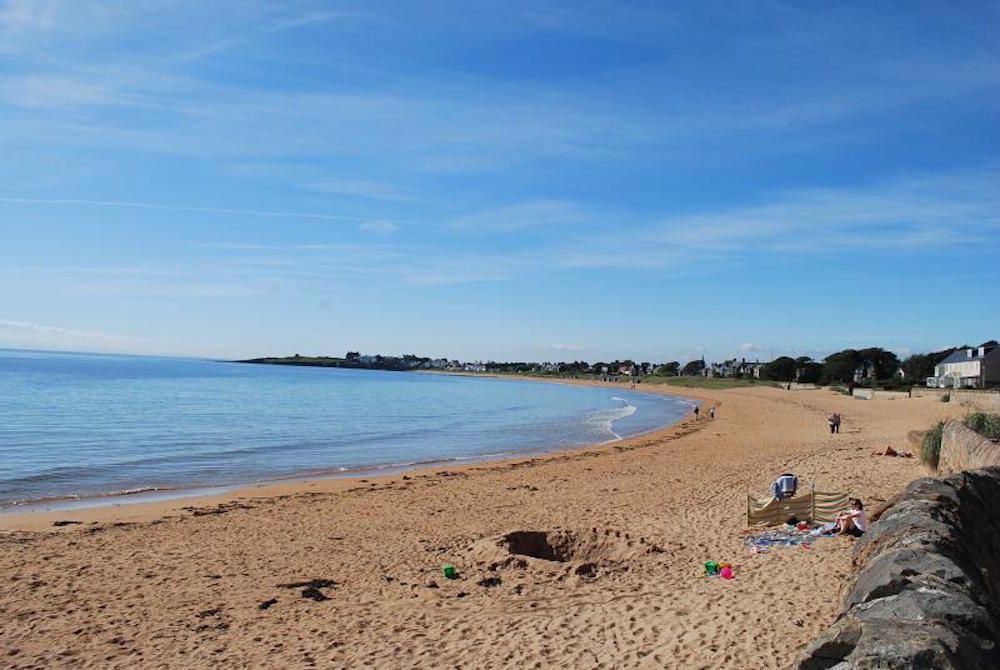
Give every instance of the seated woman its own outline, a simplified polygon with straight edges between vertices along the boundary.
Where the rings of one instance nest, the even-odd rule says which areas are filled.
[[[849,535],[855,537],[861,537],[867,529],[867,518],[860,499],[850,498],[851,510],[839,513],[836,519],[836,532],[842,535]]]

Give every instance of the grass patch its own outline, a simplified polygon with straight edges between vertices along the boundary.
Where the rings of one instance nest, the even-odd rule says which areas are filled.
[[[760,386],[781,387],[781,383],[764,380],[752,379],[717,378],[686,376],[674,377],[654,376],[642,377],[642,384],[660,384],[674,387],[689,388],[719,389],[742,388]]]
[[[1000,414],[984,413],[974,413],[963,419],[966,426],[987,438],[991,440],[1000,440]]]
[[[937,469],[939,462],[944,422],[938,422],[935,426],[924,435],[921,450],[921,461],[933,469]]]

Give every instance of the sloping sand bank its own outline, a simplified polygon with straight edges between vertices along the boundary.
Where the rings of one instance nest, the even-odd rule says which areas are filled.
[[[819,540],[812,549],[788,548],[751,556],[741,542],[747,491],[763,495],[774,475],[789,469],[822,488],[861,496],[872,509],[924,472],[916,460],[873,456],[875,448],[908,448],[906,433],[963,409],[931,399],[857,401],[833,393],[756,388],[683,394],[722,403],[717,416],[630,441],[548,456],[366,480],[312,482],[246,490],[220,498],[0,520],[0,667],[186,668],[341,667],[410,668],[599,667],[782,668],[836,616],[838,591],[849,568],[851,539]],[[734,581],[703,578],[701,564],[710,559],[738,564]],[[829,435],[824,417],[834,410],[845,416],[841,435]],[[459,579],[442,578],[445,563],[457,567]],[[53,529],[55,519],[83,522]]]

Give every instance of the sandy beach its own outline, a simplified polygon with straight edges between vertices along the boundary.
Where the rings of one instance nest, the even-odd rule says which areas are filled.
[[[912,449],[906,434],[965,409],[929,398],[861,401],[829,392],[745,388],[717,391],[682,389],[681,394],[720,405],[717,419],[688,420],[668,430],[608,445],[459,468],[434,468],[386,477],[283,483],[213,497],[55,513],[0,516],[0,668],[306,668],[310,667],[437,668],[784,668],[835,616],[839,589],[850,568],[852,539],[822,539],[807,551],[797,546],[752,556],[742,544],[747,492],[764,496],[773,477],[788,469],[825,490],[860,496],[872,510],[925,472],[917,460],[872,456],[878,448]],[[537,552],[538,532],[549,533],[553,561],[513,555],[496,539],[514,531],[522,547]],[[701,565],[709,559],[737,564],[735,580],[704,578]],[[841,435],[829,435],[824,418],[835,410],[845,417]],[[459,579],[444,579],[443,565],[455,565]]]

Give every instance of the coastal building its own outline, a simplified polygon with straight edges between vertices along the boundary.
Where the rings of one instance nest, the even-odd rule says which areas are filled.
[[[853,381],[857,384],[871,380],[875,373],[875,363],[870,361],[866,361],[855,368],[853,375]]]
[[[713,378],[718,377],[727,378],[750,377],[759,378],[763,364],[758,361],[746,361],[746,359],[730,359],[719,363],[712,363],[706,366],[702,371],[702,375],[706,377]]]
[[[1000,347],[994,344],[971,348],[964,348],[956,350],[935,366],[935,375],[926,379],[927,387],[944,388],[984,388],[988,386],[1000,385]]]

